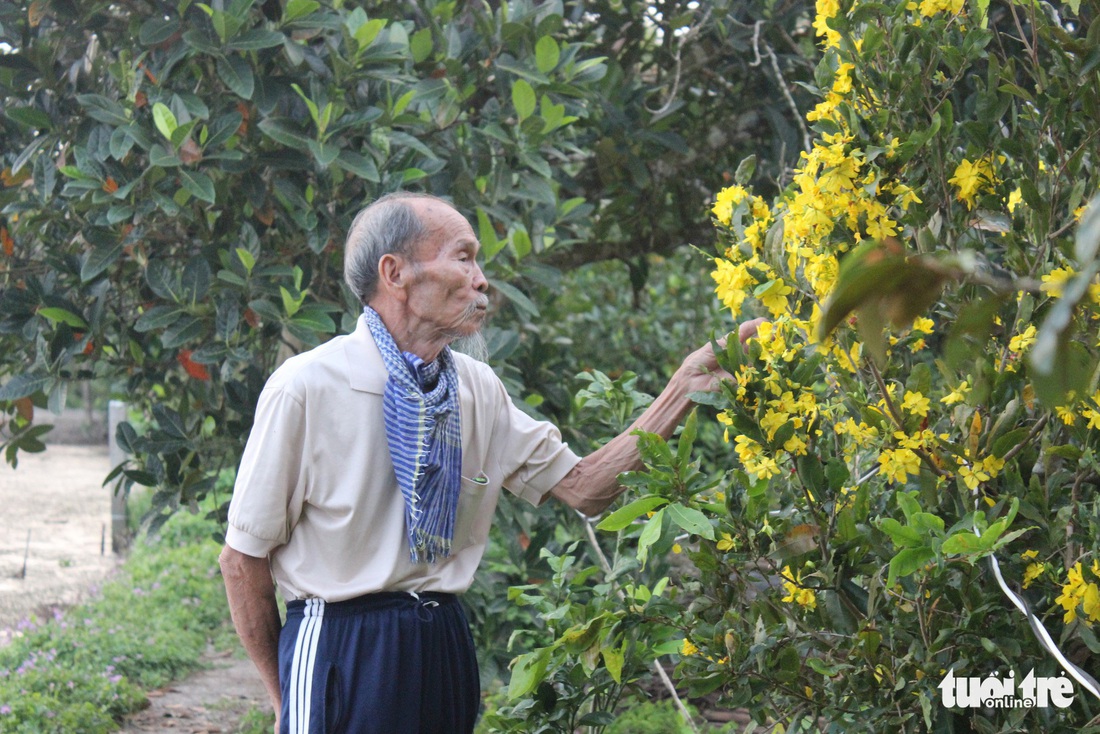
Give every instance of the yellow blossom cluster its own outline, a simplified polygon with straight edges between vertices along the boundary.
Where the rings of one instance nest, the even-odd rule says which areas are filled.
[[[977,491],[982,483],[989,482],[998,475],[1004,466],[1004,460],[994,456],[987,456],[979,461],[965,461],[958,467],[958,473],[966,487],[972,491]]]
[[[1047,564],[1033,560],[1038,556],[1038,552],[1034,550],[1030,550],[1023,553],[1020,557],[1024,560],[1031,561],[1026,568],[1022,582],[1022,588],[1027,589],[1038,578],[1047,571]]]
[[[922,0],[919,4],[919,10],[921,15],[925,17],[931,17],[940,13],[945,13],[953,15],[957,15],[961,13],[965,6],[965,0]],[[910,3],[910,10],[912,7],[916,3]]]
[[[801,571],[796,575],[792,574],[790,567],[785,565],[781,575],[783,579],[782,585],[787,594],[781,601],[796,604],[804,608],[812,610],[816,608],[816,594],[814,590],[803,585]]]
[[[973,209],[978,195],[987,191],[992,191],[994,186],[999,182],[995,172],[993,159],[987,156],[973,161],[964,158],[958,165],[948,182],[957,188],[956,198],[966,204],[968,209]],[[1000,156],[997,162],[1004,162],[1004,157]]]
[[[1079,561],[1067,571],[1068,581],[1063,585],[1061,594],[1055,601],[1065,610],[1064,621],[1067,625],[1077,619],[1078,608],[1084,612],[1086,625],[1100,620],[1100,588],[1095,581],[1085,581],[1082,566]],[[1100,561],[1094,560],[1090,569],[1094,578],[1100,577]]]

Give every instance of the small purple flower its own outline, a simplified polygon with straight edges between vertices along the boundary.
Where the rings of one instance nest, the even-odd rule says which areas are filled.
[[[12,713],[12,709],[10,705],[5,704],[5,705],[0,706],[0,715],[7,715]]]

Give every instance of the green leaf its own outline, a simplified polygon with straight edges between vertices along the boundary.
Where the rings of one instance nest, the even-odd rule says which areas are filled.
[[[216,196],[213,181],[206,174],[199,171],[193,171],[185,168],[181,168],[179,174],[183,188],[197,198],[211,204],[215,203]]]
[[[33,395],[41,391],[54,380],[50,375],[37,372],[19,374],[12,378],[0,388],[0,401],[10,401],[15,400]]]
[[[159,45],[167,41],[180,31],[181,25],[179,19],[166,19],[162,17],[154,17],[143,22],[139,30],[138,37],[140,43],[149,46]]]
[[[156,102],[153,107],[153,114],[154,122],[158,130],[167,140],[171,141],[172,135],[178,126],[177,120],[174,114],[168,106],[160,102]]]
[[[520,228],[513,231],[511,237],[511,243],[517,259],[522,259],[531,253],[532,247],[532,243],[529,234],[525,229]]]
[[[515,700],[528,694],[535,689],[544,678],[550,659],[552,647],[544,647],[516,658],[513,663],[511,677],[508,690],[508,700]]]
[[[685,465],[690,458],[691,454],[698,431],[697,411],[693,409],[688,416],[678,439],[677,448],[677,457],[678,461],[681,465]]]
[[[186,312],[174,306],[166,305],[158,305],[144,312],[137,320],[134,325],[134,329],[140,333],[145,333],[153,330],[165,328],[172,325]]]
[[[362,25],[355,31],[354,36],[361,50],[367,48],[373,43],[388,22],[384,19],[375,19],[367,22]]]
[[[486,261],[491,260],[505,246],[506,242],[498,238],[496,232],[488,215],[480,206],[477,211],[479,238],[483,255]]]
[[[332,161],[335,165],[363,179],[376,183],[380,182],[380,175],[374,160],[369,157],[350,150],[344,150]]]
[[[115,101],[101,95],[93,94],[81,94],[76,97],[78,103],[86,109],[89,116],[98,121],[115,126],[122,126],[130,124],[131,120],[128,111]]]
[[[619,531],[632,523],[635,519],[668,503],[668,499],[653,495],[635,500],[613,512],[596,525],[597,529],[613,532]]]
[[[430,28],[422,28],[413,34],[410,40],[410,48],[413,58],[413,63],[419,63],[427,59],[430,55],[433,49],[433,40]]]
[[[713,526],[702,512],[696,509],[674,503],[667,506],[667,511],[671,520],[682,529],[694,535],[698,535],[711,540],[715,539]]]
[[[533,318],[539,318],[539,309],[529,297],[517,288],[506,282],[495,280],[491,282],[492,288],[498,291],[504,296],[520,311],[527,314]]]
[[[283,15],[282,22],[285,24],[306,16],[312,14],[320,8],[320,3],[315,0],[289,0],[286,5]]]
[[[45,307],[39,309],[37,313],[42,316],[56,323],[64,323],[73,328],[84,329],[88,328],[88,324],[81,316],[66,309],[58,307]]]
[[[265,118],[259,122],[258,126],[263,133],[280,144],[303,151],[308,150],[309,139],[293,128],[289,122],[276,118]]]
[[[226,47],[231,50],[248,51],[253,51],[276,47],[282,45],[287,38],[284,34],[276,31],[259,28],[254,28],[239,34],[229,41]]]
[[[747,186],[751,180],[757,166],[757,159],[755,155],[750,155],[742,160],[735,171],[734,178],[735,183],[742,186]]]
[[[291,322],[305,328],[321,333],[330,334],[336,332],[336,325],[333,319],[327,312],[320,308],[314,306],[301,308],[292,318]]]
[[[602,647],[600,650],[605,666],[613,680],[619,685],[622,681],[622,670],[625,659],[625,654],[620,648]]]
[[[204,334],[204,322],[196,317],[186,316],[175,323],[164,331],[161,338],[162,347],[169,348],[181,346],[198,338]]]
[[[935,558],[935,553],[928,547],[904,548],[890,560],[887,584],[887,588],[893,588],[897,579],[906,577],[920,569]]]
[[[917,547],[923,545],[923,539],[920,533],[915,529],[907,525],[903,525],[894,518],[884,518],[879,521],[879,526],[891,539],[895,546],[902,548],[908,548]]]
[[[285,313],[292,318],[297,313],[304,299],[304,294],[300,294],[295,298],[286,287],[280,286],[280,292]]]
[[[81,267],[80,276],[82,282],[89,282],[115,262],[122,253],[124,244],[123,239],[120,238],[109,244],[99,245],[89,252]]]
[[[219,77],[234,94],[246,100],[251,100],[255,87],[255,80],[252,68],[248,61],[236,54],[225,58],[218,59],[216,66]]]
[[[535,111],[537,101],[535,93],[530,83],[523,79],[516,79],[512,86],[512,100],[519,119],[521,123]]]
[[[969,531],[960,531],[952,535],[945,540],[942,546],[942,553],[949,555],[953,555],[975,553],[984,550],[979,536]]]
[[[639,536],[638,544],[637,557],[640,563],[644,566],[647,558],[649,548],[660,539],[662,530],[665,509],[661,508],[649,519]]]
[[[12,107],[5,110],[4,114],[10,119],[29,128],[38,129],[48,129],[51,125],[51,121],[49,115],[39,109],[32,107]]]
[[[536,65],[539,71],[544,74],[548,73],[554,69],[558,64],[560,59],[560,49],[556,40],[548,34],[540,38],[536,44]]]

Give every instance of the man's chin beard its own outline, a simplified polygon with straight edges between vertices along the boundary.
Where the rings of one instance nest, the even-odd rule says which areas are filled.
[[[485,337],[480,329],[467,335],[456,338],[450,345],[453,350],[466,355],[478,361],[487,362],[490,355]]]

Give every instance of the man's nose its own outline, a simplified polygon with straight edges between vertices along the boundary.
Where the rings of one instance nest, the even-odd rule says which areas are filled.
[[[475,263],[475,272],[473,281],[473,285],[475,289],[483,293],[487,292],[489,285],[480,266]]]

